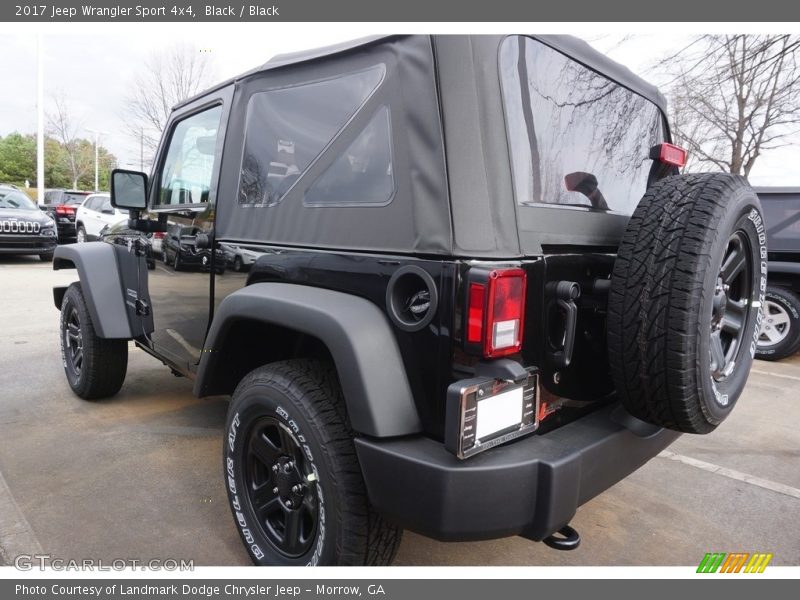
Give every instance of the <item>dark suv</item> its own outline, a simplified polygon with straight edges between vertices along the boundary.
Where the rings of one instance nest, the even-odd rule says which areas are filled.
[[[112,176],[112,202],[130,211],[129,229],[144,234],[165,231],[170,223],[193,228],[188,242],[197,250],[237,246],[255,255],[247,273],[147,271],[142,234],[124,244],[91,243],[57,248],[54,269],[77,268],[81,283],[55,289],[66,376],[75,394],[88,400],[118,392],[126,373],[128,340],[194,381],[195,395],[230,395],[222,470],[235,523],[252,559],[259,564],[386,564],[392,561],[404,527],[443,540],[473,540],[519,535],[563,549],[577,547],[579,534],[568,526],[578,507],[646,463],[684,432],[710,433],[730,414],[747,379],[758,337],[765,282],[766,248],[759,200],[742,178],[721,174],[679,175],[686,152],[671,144],[664,100],[655,88],[574,38],[555,36],[415,36],[373,38],[318,51],[283,56],[174,107],[151,175],[117,169]]]
[[[769,279],[765,298],[764,317],[756,357],[766,360],[779,360],[792,355],[800,349],[800,187],[761,187],[755,189],[763,205],[768,237]]]
[[[45,191],[43,203],[41,207],[55,222],[57,226],[58,240],[60,244],[75,242],[77,238],[75,222],[77,209],[91,193],[86,191],[55,189],[49,189]]]
[[[37,255],[44,261],[52,260],[56,242],[56,226],[52,219],[38,210],[36,204],[23,192],[15,186],[0,184],[0,254],[20,254]]]

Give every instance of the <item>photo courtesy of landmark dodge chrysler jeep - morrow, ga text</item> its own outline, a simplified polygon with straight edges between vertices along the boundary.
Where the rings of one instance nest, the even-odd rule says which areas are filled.
[[[759,200],[743,178],[725,174],[678,174],[687,157],[671,140],[664,99],[656,89],[575,38],[556,36],[414,36],[376,37],[322,50],[282,56],[174,107],[150,175],[117,169],[112,176],[112,202],[131,216],[114,243],[94,242],[57,248],[54,269],[77,268],[80,282],[54,289],[66,377],[77,396],[94,400],[114,395],[124,383],[129,340],[193,382],[196,396],[231,395],[224,445],[223,476],[236,527],[254,563],[275,565],[389,564],[405,528],[442,540],[476,540],[518,535],[561,549],[575,548],[581,539],[569,523],[581,505],[639,468],[683,433],[709,434],[731,413],[745,384],[757,345],[766,280],[766,244]],[[177,272],[167,263],[148,270],[146,259],[153,234],[183,226],[180,242],[205,253],[207,268]],[[221,270],[227,246],[256,254],[246,271]]]

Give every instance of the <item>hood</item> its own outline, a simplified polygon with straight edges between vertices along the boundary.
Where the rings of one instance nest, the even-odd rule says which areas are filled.
[[[42,225],[53,221],[49,216],[40,210],[33,211],[27,210],[4,208],[0,208],[0,219],[5,220],[12,220],[38,222]]]

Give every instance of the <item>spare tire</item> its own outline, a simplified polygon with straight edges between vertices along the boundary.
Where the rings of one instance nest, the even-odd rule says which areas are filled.
[[[762,304],[766,287],[766,239],[759,199],[742,177],[726,174],[692,174],[672,176],[658,181],[645,194],[628,223],[613,270],[608,306],[608,343],[610,367],[620,400],[629,412],[641,420],[682,432],[707,433],[713,430],[730,414],[746,383],[759,337]]]

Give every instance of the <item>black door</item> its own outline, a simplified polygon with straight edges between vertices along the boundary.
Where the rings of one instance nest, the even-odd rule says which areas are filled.
[[[167,233],[162,241],[162,261],[152,261],[151,268],[146,270],[153,321],[153,332],[148,340],[154,350],[183,373],[192,373],[199,361],[209,321],[214,270],[225,266],[216,259],[213,250],[213,232],[218,174],[227,108],[223,103],[229,96],[224,89],[218,99],[203,98],[198,107],[191,105],[173,116],[167,129],[170,138],[162,145],[151,182],[149,217],[167,224]]]

